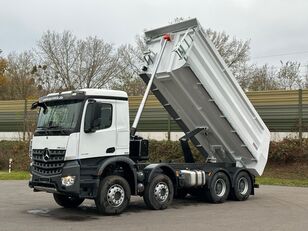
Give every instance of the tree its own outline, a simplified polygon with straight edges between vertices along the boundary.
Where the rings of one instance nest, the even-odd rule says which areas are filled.
[[[54,32],[47,31],[41,38],[41,39],[38,43],[39,52],[41,60],[40,61],[45,65],[49,67],[54,73],[54,80],[61,79],[64,86],[64,88],[71,88],[73,84],[73,80],[71,76],[70,77],[72,70],[73,66],[76,62],[77,58],[75,54],[76,49],[75,47],[76,37],[71,34],[70,32],[66,31],[61,34],[58,34]]]
[[[0,99],[5,99],[7,95],[7,94],[6,90],[8,86],[8,82],[6,76],[5,77],[5,73],[7,66],[7,60],[4,58],[0,57]],[[0,49],[0,53],[1,55],[1,51]]]
[[[273,67],[270,67],[266,64],[261,67],[252,67],[252,69],[248,75],[247,79],[250,79],[250,83],[248,85],[248,90],[254,91],[271,90],[275,90],[279,88],[279,84],[276,77],[276,74]]]
[[[90,88],[100,88],[104,86],[108,86],[108,84],[112,79],[117,77],[118,69],[118,57],[114,50],[113,45],[106,43],[102,40],[95,37],[89,37],[85,40],[79,40],[77,46],[77,50],[78,52],[76,56],[78,57],[77,62],[75,73],[78,78],[78,87],[83,88],[83,87]]]
[[[96,88],[107,87],[112,78],[115,78],[117,74],[118,58],[115,53],[113,45],[105,42],[103,40],[96,37],[89,37],[83,40],[81,39],[78,40],[71,32],[65,31],[62,33],[47,31],[43,35],[38,43],[38,49],[37,54],[39,55],[41,65],[46,65],[47,67],[44,73],[41,73],[41,82],[43,86],[49,85],[49,88],[60,88],[68,90],[79,88],[90,87]]]
[[[34,57],[32,52],[27,51],[19,54],[13,53],[9,54],[7,60],[7,68],[5,74],[8,81],[7,96],[8,99],[23,99],[24,101],[23,131],[23,140],[27,139],[26,138],[26,133],[30,127],[31,121],[29,118],[27,107],[27,102],[28,98],[38,98],[38,93],[37,89],[35,85],[35,81],[34,76],[35,72],[33,71],[34,67]]]
[[[232,38],[223,31],[224,32],[218,32],[211,29],[206,29],[206,33],[211,40],[214,44],[220,55],[222,56],[228,67],[232,69],[232,70],[237,68],[241,65],[249,61],[250,57],[249,55],[250,47],[250,40],[245,40],[247,41],[240,40],[235,37]]]
[[[29,51],[26,51],[19,54],[13,53],[9,54],[7,58],[7,66],[5,74],[7,80],[9,84],[8,91],[8,99],[26,99],[29,97],[37,97],[37,90],[35,86],[35,81],[34,77],[33,68],[35,63],[33,54]]]
[[[48,68],[46,64],[43,65],[37,64],[33,66],[32,73],[33,74],[35,75],[35,78],[37,86],[38,91],[40,91],[42,95],[45,95],[49,93],[50,92],[56,91],[60,89],[61,89],[61,85],[59,79],[57,75],[53,75],[53,73],[50,68]]]
[[[284,89],[289,90],[296,88],[302,88],[303,86],[303,82],[300,75],[300,63],[291,61],[286,61],[288,62],[284,63],[281,61],[281,66],[278,73],[278,78],[280,86],[280,88]]]
[[[143,46],[144,44],[139,37],[136,40],[137,45],[135,48],[131,45],[125,45],[121,46],[118,50],[119,62],[119,68],[120,70],[116,79],[112,84],[112,88],[125,91],[130,95],[141,95],[144,93],[145,85],[139,76],[140,70],[143,63]]]
[[[4,74],[7,67],[7,62],[4,58],[0,58],[0,86],[4,85],[6,82],[5,76]]]
[[[308,65],[305,66],[305,71],[303,76],[304,84],[303,84],[305,89],[307,89],[308,87]]]

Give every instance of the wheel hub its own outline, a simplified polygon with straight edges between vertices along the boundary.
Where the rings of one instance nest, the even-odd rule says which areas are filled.
[[[124,200],[125,194],[123,187],[121,185],[115,184],[110,187],[107,193],[107,201],[110,205],[114,207],[118,207],[122,204]]]
[[[159,182],[155,187],[154,191],[154,195],[156,199],[157,200],[161,202],[165,202],[167,199],[169,195],[169,189],[166,183],[164,182]]]
[[[245,177],[241,177],[239,180],[238,186],[238,190],[241,195],[245,195],[248,191],[248,181]]]
[[[224,196],[224,195],[226,192],[226,182],[222,179],[218,179],[215,183],[214,190],[215,188],[215,192],[218,197],[220,197]]]

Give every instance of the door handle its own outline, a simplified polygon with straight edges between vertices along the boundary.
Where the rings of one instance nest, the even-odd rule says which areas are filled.
[[[106,153],[114,153],[115,151],[115,147],[109,147],[111,148],[107,148]]]

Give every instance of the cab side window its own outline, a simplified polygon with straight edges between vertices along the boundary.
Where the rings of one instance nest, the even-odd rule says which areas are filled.
[[[98,116],[95,119],[95,126],[97,130],[105,129],[111,127],[112,123],[112,105],[110,104],[102,103],[98,103],[96,108],[94,109],[97,110],[94,114]]]

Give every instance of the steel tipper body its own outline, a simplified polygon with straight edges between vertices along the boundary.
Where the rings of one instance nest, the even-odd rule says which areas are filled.
[[[78,207],[86,198],[94,200],[99,212],[106,214],[117,214],[123,212],[129,203],[131,195],[142,196],[147,206],[152,209],[166,209],[172,201],[173,197],[184,197],[189,194],[203,198],[214,203],[222,203],[228,198],[244,201],[254,193],[255,176],[262,174],[266,161],[269,142],[269,134],[268,130],[227,68],[212,44],[205,36],[197,21],[195,19],[146,32],[147,43],[149,50],[145,55],[146,65],[141,76],[148,85],[131,129],[129,122],[128,98],[126,92],[100,89],[86,89],[50,94],[33,103],[32,108],[40,108],[37,126],[30,146],[31,168],[31,178],[28,185],[36,191],[52,192],[56,202],[62,207]],[[150,90],[155,94],[162,104],[186,134],[179,140],[183,150],[185,163],[149,163],[148,140],[136,135],[137,126]],[[203,163],[195,163],[189,144],[190,139],[205,158]]]
[[[180,23],[145,32],[145,37],[149,51],[145,57],[147,64],[141,77],[147,82],[152,71],[156,60],[156,54],[160,50],[163,34],[169,33],[171,40],[166,47],[155,76],[152,87],[153,92],[165,108],[186,134],[199,128],[205,128],[193,137],[192,141],[202,154],[213,162],[235,163],[246,168],[254,175],[261,175],[266,165],[270,139],[270,132],[241,88],[210,40],[206,35],[196,19],[192,19],[187,21]]]

